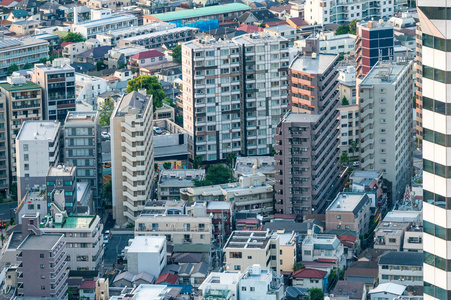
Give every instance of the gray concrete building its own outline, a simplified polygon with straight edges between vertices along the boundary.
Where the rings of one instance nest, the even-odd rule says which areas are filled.
[[[99,112],[69,112],[64,123],[64,158],[66,166],[76,166],[76,174],[77,182],[85,182],[89,183],[90,187],[93,191],[93,197],[95,208],[101,207],[102,191],[103,183],[102,178],[101,139],[100,132],[101,128],[99,122]]]
[[[412,108],[413,86],[413,62],[402,62],[381,61],[375,65],[363,80],[357,79],[358,87],[358,99],[360,111],[360,140],[359,144],[360,152],[360,166],[362,170],[381,170],[384,174],[384,178],[392,183],[392,201],[399,201],[403,196],[406,185],[410,183],[413,172],[413,157],[412,126],[413,119]]]
[[[69,166],[60,165],[56,166],[51,166],[48,170],[46,177],[46,194],[48,202],[55,200],[63,202],[65,206],[64,209],[70,214],[76,213],[77,211],[76,183],[76,167],[72,166],[68,167]]]
[[[296,57],[289,67],[289,106],[292,111],[286,114],[276,128],[275,143],[274,147],[276,152],[274,156],[276,169],[275,182],[275,208],[277,212],[307,214],[318,211],[324,211],[328,200],[335,198],[339,175],[338,157],[339,153],[338,107],[339,103],[337,85],[337,55],[311,53]]]
[[[75,69],[70,66],[70,60],[65,58],[54,59],[51,65],[35,64],[34,75],[33,73],[32,81],[42,87],[43,111],[43,115],[44,119],[53,120],[57,120],[64,124],[67,113],[75,110],[75,100],[76,96],[75,91]]]

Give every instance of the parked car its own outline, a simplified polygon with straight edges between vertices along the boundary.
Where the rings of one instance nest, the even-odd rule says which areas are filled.
[[[153,127],[154,133],[157,134],[161,134],[164,132],[160,129],[162,128],[157,127]]]
[[[109,140],[111,138],[109,133],[105,132],[102,132],[101,135],[102,139],[107,140]]]

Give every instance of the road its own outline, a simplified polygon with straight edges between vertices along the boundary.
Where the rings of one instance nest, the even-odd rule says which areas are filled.
[[[2,221],[9,222],[12,216],[15,220],[16,218],[15,208],[17,207],[17,202],[7,202],[9,203],[4,203],[0,204],[0,220]]]
[[[105,248],[104,257],[104,269],[112,269],[114,264],[115,267],[117,267],[117,255],[120,254],[123,249],[127,246],[128,246],[128,240],[133,238],[135,236],[132,234],[116,234],[118,235],[113,234]]]

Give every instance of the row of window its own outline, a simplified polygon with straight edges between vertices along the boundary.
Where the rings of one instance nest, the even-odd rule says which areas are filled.
[[[441,164],[425,159],[423,159],[423,170],[430,173],[435,174],[435,175],[447,178],[451,178],[451,166],[445,166]]]
[[[451,8],[449,7],[430,7],[420,6],[422,7],[418,7],[427,17],[428,18],[432,20],[451,20]]]
[[[430,142],[443,146],[451,146],[451,135],[448,135],[433,131],[433,130],[425,128],[423,128],[423,139]]]
[[[451,74],[448,75],[449,72],[433,68],[434,67],[424,66],[423,64],[423,77],[429,79],[439,82],[449,84],[451,84]]]
[[[431,111],[445,115],[450,115],[451,117],[451,104],[446,103],[436,100],[427,97],[423,97],[423,108]]]
[[[447,291],[439,287],[433,285],[425,281],[424,284],[424,293],[438,299],[451,299],[451,291]]]
[[[451,209],[451,197],[445,197],[426,190],[424,188],[423,193],[423,201],[424,201],[430,204],[446,209]]]
[[[445,240],[450,241],[451,241],[451,229],[447,228],[444,228],[438,225],[431,223],[427,221],[424,221],[424,233],[426,233]]]
[[[444,39],[430,35],[427,34],[423,34],[422,39],[423,39],[422,44],[423,46],[431,48],[442,51],[451,51],[451,40]]]
[[[428,264],[432,266],[440,269],[446,271],[451,271],[451,260],[448,260],[427,252],[425,250],[423,253],[424,261],[423,259],[424,263]]]

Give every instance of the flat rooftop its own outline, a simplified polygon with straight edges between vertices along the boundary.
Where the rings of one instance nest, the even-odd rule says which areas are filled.
[[[104,33],[98,35],[115,37],[120,36],[126,34],[130,34],[131,32],[135,32],[137,33],[142,32],[148,30],[160,31],[164,30],[168,30],[176,27],[176,25],[171,23],[161,22],[153,22],[155,23],[151,23],[131,28],[122,29],[116,30],[106,33]]]
[[[86,122],[95,123],[96,118],[98,114],[98,112],[69,112],[69,113],[66,118],[65,123],[71,123]]]
[[[243,275],[239,272],[223,272],[221,273],[217,272],[213,272],[208,275],[208,276],[203,283],[204,284],[219,284],[223,285],[238,284],[240,279]]]
[[[68,167],[69,166],[59,165],[55,167],[55,166],[50,167],[48,171],[47,176],[75,176],[75,171],[76,167],[72,166]]]
[[[128,252],[138,253],[156,253],[158,252],[164,247],[166,239],[164,236],[136,236],[132,241],[132,242],[128,249]]]
[[[44,45],[49,43],[46,40],[38,39],[30,37],[18,38],[11,38],[5,37],[4,40],[0,41],[0,51],[7,51],[29,46],[34,46],[40,44]]]
[[[193,170],[195,169],[190,170],[163,170],[160,176],[159,185],[162,187],[183,187],[194,186],[193,179],[201,180],[205,177],[205,170]]]
[[[293,234],[292,232],[289,232],[285,233],[277,233],[277,234],[279,237],[279,245],[285,246],[286,245],[291,245],[297,241],[295,240],[297,239],[293,238]]]
[[[64,219],[63,223],[55,223],[53,218],[54,229],[55,228],[72,229],[89,229],[91,226],[96,217],[97,216],[69,216]],[[40,227],[41,228],[46,228],[43,222],[41,222]],[[49,218],[45,218],[46,222],[47,222],[51,219]]]
[[[348,212],[353,211],[359,212],[360,208],[364,206],[365,202],[370,201],[366,193],[339,193],[333,201],[329,206],[326,211],[333,211]]]
[[[0,83],[0,88],[4,89],[10,92],[20,91],[29,90],[40,89],[42,88],[38,85],[30,81],[27,81],[26,84],[20,84],[22,85],[16,84],[12,85],[8,83]]]
[[[275,41],[273,42],[280,41],[289,41],[285,38],[280,36],[273,36],[266,32],[262,32],[258,33],[254,33],[242,35],[234,38],[232,40],[240,44],[248,44],[250,43],[255,44],[259,44],[270,41]],[[286,48],[286,51],[288,51],[288,48]],[[291,29],[295,30],[294,28]]]
[[[222,14],[249,10],[253,9],[251,7],[244,4],[238,3],[231,3],[233,4],[217,5],[195,9],[188,9],[170,12],[150,15],[162,21],[170,21],[197,18],[205,16],[217,15]]]
[[[275,162],[274,157],[268,156],[257,156],[253,157],[236,157],[235,172],[244,173],[252,173],[254,164],[257,159],[257,168],[258,172],[267,173],[275,173]]]
[[[322,115],[318,114],[314,114],[295,112],[289,112],[284,116],[282,121],[285,123],[314,123],[318,122]]]
[[[360,86],[370,85],[385,84],[392,84],[396,82],[400,76],[410,64],[411,61],[403,62],[378,61],[366,76],[360,84]]]
[[[383,222],[409,222],[409,223],[421,220],[422,216],[422,215],[421,211],[406,211],[395,210],[388,212],[384,219],[383,218]]]
[[[57,121],[26,121],[22,126],[17,136],[17,140],[21,141],[44,140],[48,140],[52,141],[56,139],[56,135],[60,127],[60,123]]]
[[[28,235],[19,247],[20,250],[46,250],[51,251],[60,240],[64,236],[61,234],[44,234],[39,236],[35,235]]]
[[[291,64],[290,68],[298,72],[314,74],[322,74],[326,72],[336,60],[338,57],[338,55],[332,54],[325,54],[321,53],[316,55],[316,59],[311,56],[299,56],[295,58]]]
[[[230,210],[231,206],[232,206],[232,202],[224,201],[210,201],[207,207],[207,210]]]
[[[247,249],[252,248],[261,249],[265,249],[268,244],[271,237],[266,231],[234,231],[231,235],[226,244],[223,248],[245,248]]]

